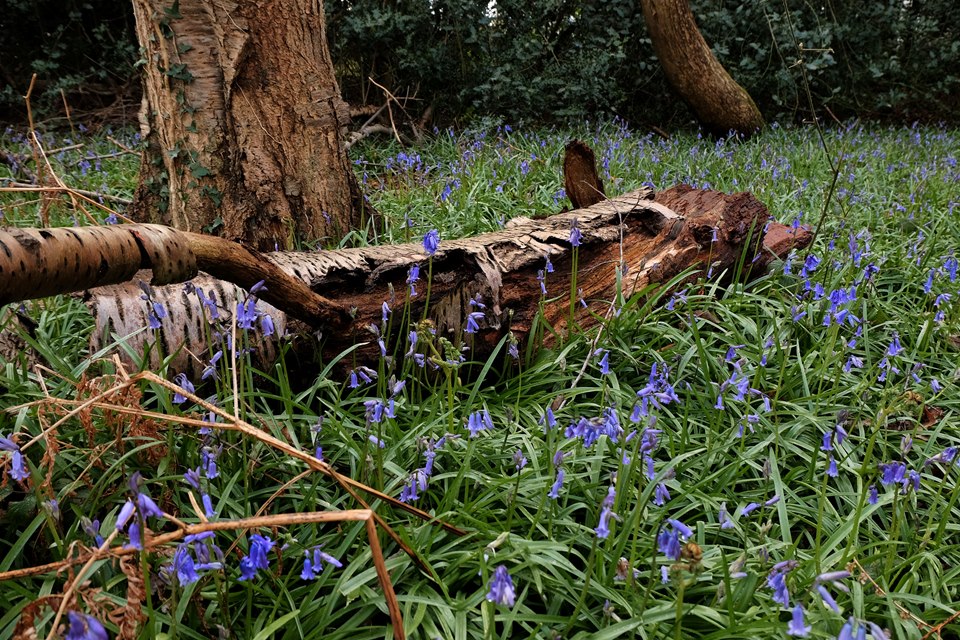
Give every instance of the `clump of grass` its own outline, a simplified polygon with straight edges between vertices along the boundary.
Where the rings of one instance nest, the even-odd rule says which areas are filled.
[[[290,389],[282,360],[274,370],[255,372],[246,356],[206,354],[216,375],[198,393],[289,445],[328,462],[338,473],[414,505],[469,532],[463,538],[381,503],[373,505],[426,565],[425,570],[386,537],[383,546],[407,632],[414,637],[560,637],[741,638],[800,636],[920,637],[958,633],[957,447],[957,225],[959,133],[943,128],[875,128],[853,124],[824,132],[840,170],[836,182],[816,136],[806,129],[773,127],[748,141],[706,139],[692,133],[661,141],[614,122],[567,131],[489,129],[438,134],[420,150],[365,144],[356,157],[356,170],[376,206],[387,215],[386,241],[419,241],[434,228],[441,239],[498,229],[507,219],[561,208],[560,161],[562,145],[574,135],[594,146],[609,193],[682,182],[728,191],[752,190],[787,224],[820,226],[818,244],[751,283],[722,287],[706,279],[670,295],[651,290],[630,299],[585,301],[606,320],[597,334],[577,334],[553,347],[518,353],[507,340],[482,362],[459,344],[438,340],[399,307],[385,311],[380,337],[392,323],[408,323],[404,344],[383,344],[384,357],[375,368],[349,367],[350,353],[323,367],[307,390]],[[168,427],[139,420],[135,434],[115,413],[96,407],[54,425],[66,402],[110,369],[78,350],[50,350],[56,375],[26,370],[13,361],[4,368],[3,406],[12,407],[48,395],[60,399],[2,414],[3,504],[0,572],[69,560],[79,544],[93,547],[110,538],[134,545],[146,526],[159,532],[176,528],[171,518],[155,519],[144,494],[166,515],[191,523],[357,508],[352,496],[295,460],[235,431]],[[151,632],[195,638],[223,632],[243,637],[386,637],[390,623],[362,522],[330,526],[298,522],[274,530],[221,531],[188,549],[194,574],[172,547],[138,555],[145,588],[129,590],[131,569],[100,561],[67,605],[42,599],[63,591],[66,578],[47,573],[0,583],[0,634],[11,635],[21,614],[48,633],[57,607],[92,616],[113,632],[122,628],[110,612],[135,610]],[[40,343],[66,344],[79,332],[76,307],[58,299],[24,305],[41,323]],[[212,418],[167,387],[145,380],[126,401],[141,412]],[[70,176],[82,188],[129,195],[137,165],[121,156],[115,165]],[[15,193],[2,204],[8,224],[36,225],[42,204]],[[237,351],[263,323],[240,312]],[[58,204],[53,220],[69,225],[74,211]],[[425,267],[415,288],[424,296],[430,275]],[[54,159],[68,168],[84,150]],[[4,148],[23,149],[13,133],[7,133]],[[389,355],[411,353],[398,370]],[[338,364],[347,364],[354,375],[334,376]]]

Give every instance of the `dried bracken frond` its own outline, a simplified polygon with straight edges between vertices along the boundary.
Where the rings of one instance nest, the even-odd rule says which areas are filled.
[[[147,620],[141,605],[146,598],[145,584],[139,563],[131,556],[127,556],[120,559],[120,568],[127,580],[126,604],[110,614],[110,620],[119,626],[118,640],[135,640],[137,636],[137,628]]]

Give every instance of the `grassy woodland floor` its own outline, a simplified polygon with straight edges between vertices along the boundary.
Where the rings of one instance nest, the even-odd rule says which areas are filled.
[[[289,390],[282,365],[256,379],[244,357],[238,361],[235,391],[226,356],[213,363],[220,376],[197,389],[215,401],[305,452],[319,452],[343,474],[404,499],[470,532],[462,539],[393,509],[379,510],[436,574],[435,582],[381,534],[408,633],[413,638],[779,638],[934,638],[960,635],[960,469],[958,421],[960,132],[941,128],[876,128],[854,124],[825,131],[825,153],[815,129],[773,127],[746,143],[679,135],[666,142],[612,123],[575,131],[490,129],[437,135],[418,150],[371,144],[354,151],[357,171],[372,201],[390,219],[384,242],[419,240],[432,228],[442,240],[499,228],[508,217],[558,210],[564,203],[560,174],[561,146],[575,134],[595,148],[609,194],[648,184],[663,188],[677,183],[755,193],[779,221],[821,227],[812,253],[794,256],[754,283],[722,289],[706,279],[679,292],[621,301],[600,335],[577,336],[558,349],[512,354],[505,344],[488,362],[445,361],[440,376],[420,369],[411,358],[401,369],[332,377],[325,366],[307,390]],[[239,433],[142,421],[97,410],[44,432],[67,410],[50,403],[1,415],[0,572],[61,560],[112,535],[114,547],[138,541],[137,526],[168,532],[176,527],[156,509],[190,523],[205,509],[214,520],[356,508],[358,504],[325,477]],[[140,637],[387,638],[392,633],[362,522],[223,531],[128,558],[94,563],[63,608],[73,610],[70,638],[97,637],[96,618],[114,635],[140,613],[145,620]],[[70,399],[99,389],[91,379],[111,369],[84,352],[89,323],[79,303],[65,298],[26,303],[47,366],[43,381],[52,397]],[[129,198],[136,183],[137,157],[119,151],[136,143],[130,132],[45,137],[56,172],[70,186]],[[33,615],[40,633],[49,633],[69,573],[0,581],[0,638],[12,637],[20,614]],[[12,407],[44,396],[35,373],[11,361],[0,370],[0,407]],[[126,402],[173,415],[207,415],[163,386],[143,382]],[[36,227],[43,204],[34,193],[2,193],[3,223]],[[87,205],[90,219],[61,196],[48,210],[54,224],[104,222],[108,213]],[[14,155],[31,156],[20,132],[7,131],[0,146]],[[585,300],[601,316],[613,301]],[[416,286],[423,296],[428,268]],[[431,339],[421,331],[419,354]],[[346,242],[368,241],[361,231]]]

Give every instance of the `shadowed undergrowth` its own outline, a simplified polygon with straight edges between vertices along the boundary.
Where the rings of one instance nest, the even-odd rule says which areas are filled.
[[[608,193],[679,183],[756,194],[780,222],[820,228],[811,253],[792,256],[757,281],[721,288],[710,278],[668,296],[652,289],[631,299],[581,301],[604,320],[600,332],[555,337],[550,348],[518,350],[508,339],[483,362],[471,358],[469,333],[447,344],[404,313],[404,291],[384,311],[383,325],[405,323],[401,344],[386,344],[377,367],[361,368],[347,351],[334,362],[319,363],[308,389],[290,389],[283,359],[269,371],[255,371],[243,349],[271,324],[256,314],[238,313],[235,349],[230,347],[232,309],[217,309],[208,372],[195,393],[295,449],[328,462],[338,473],[407,502],[468,532],[463,538],[371,498],[370,505],[426,565],[422,569],[381,529],[379,538],[408,636],[429,638],[667,638],[856,637],[920,638],[956,634],[960,564],[957,452],[958,248],[959,134],[950,129],[843,126],[825,132],[835,174],[812,130],[773,127],[747,142],[682,135],[665,141],[610,123],[577,131],[489,129],[438,133],[419,150],[369,143],[353,150],[357,174],[388,223],[380,242],[448,239],[500,228],[509,217],[559,210],[564,205],[560,166],[563,144],[576,134],[594,148]],[[363,508],[341,486],[274,446],[242,432],[150,376],[127,385],[106,355],[84,352],[90,322],[75,299],[55,298],[25,303],[44,369],[7,361],[0,377],[0,449],[4,478],[0,493],[0,572],[77,558],[98,545],[116,552],[88,565],[0,581],[0,637],[11,637],[26,618],[48,634],[59,610],[71,638],[96,637],[102,622],[111,637],[390,638],[390,618],[364,521],[317,522],[302,514]],[[137,162],[129,133],[49,137],[42,140],[58,176],[70,187],[127,198],[135,187]],[[22,190],[0,194],[5,225],[110,223],[108,208]],[[149,537],[203,524],[262,516],[289,516],[266,526],[239,526],[152,546]],[[8,130],[0,143],[21,165],[0,165],[0,174],[25,183],[33,157],[22,135]],[[576,297],[576,291],[553,291],[546,262],[539,297]],[[409,284],[426,296],[431,271],[427,262]],[[118,387],[99,404],[78,410],[77,402]],[[157,374],[186,387],[176,370]],[[373,241],[358,230],[347,244]]]

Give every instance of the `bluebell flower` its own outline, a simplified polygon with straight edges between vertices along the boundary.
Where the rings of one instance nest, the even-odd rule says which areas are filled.
[[[793,257],[793,251],[791,251],[785,259],[783,265],[783,275],[791,275],[792,271],[791,269]]]
[[[605,349],[597,349],[594,353],[595,357],[599,355],[601,356],[600,363],[599,361],[600,373],[603,375],[609,375],[611,371],[609,365],[609,351]]]
[[[136,510],[136,505],[132,500],[128,499],[124,504],[117,517],[116,526],[116,530],[123,530],[127,525]]]
[[[221,349],[216,352],[212,357],[202,373],[201,380],[205,380],[211,377],[216,380],[218,378],[216,365],[223,356],[223,350]]]
[[[20,450],[16,450],[12,452],[11,459],[11,467],[9,471],[10,477],[17,481],[22,482],[26,480],[30,477],[30,473]]]
[[[109,636],[102,624],[95,618],[89,615],[72,611],[68,611],[67,615],[69,626],[67,633],[64,637],[67,640],[109,640]]]
[[[204,474],[207,479],[214,479],[220,476],[216,461],[222,450],[222,446],[215,446],[206,445],[201,450],[201,467],[204,471]]]
[[[100,528],[101,524],[99,520],[91,520],[85,516],[81,518],[81,523],[83,531],[89,536],[94,539],[95,544],[98,548],[103,545],[104,539],[100,533]]]
[[[167,316],[165,309],[161,303],[157,302],[151,302],[151,310],[148,314],[148,325],[152,330],[160,329],[162,325],[161,320]]]
[[[582,235],[579,229],[578,222],[577,218],[574,217],[571,222],[571,228],[570,232],[569,239],[570,244],[574,247],[580,246],[582,239]]]
[[[537,424],[544,426],[544,432],[548,431],[553,428],[557,425],[557,421],[553,412],[552,407],[548,406],[545,411],[544,415],[540,419]]]
[[[505,565],[499,565],[495,570],[490,582],[486,599],[491,602],[509,607],[514,607],[516,595],[514,584]]]
[[[481,311],[476,311],[468,314],[467,318],[466,327],[464,331],[469,334],[475,334],[479,329],[478,320],[482,320],[485,314]]]
[[[692,537],[694,532],[686,525],[682,522],[676,519],[667,519],[668,524],[670,524],[684,539]]]
[[[905,494],[912,488],[915,492],[920,490],[921,477],[918,471],[913,470],[909,470],[901,482],[902,488],[900,493]]]
[[[898,333],[894,332],[892,337],[891,342],[886,351],[886,354],[890,357],[894,357],[900,354],[904,349],[900,342]]]
[[[668,488],[663,482],[656,484],[654,495],[654,504],[657,506],[663,506],[665,502],[670,500],[671,498]]]
[[[547,296],[547,289],[545,285],[545,276],[543,270],[538,270],[536,278],[539,284],[542,295]]]
[[[804,612],[803,608],[799,603],[793,608],[792,618],[789,624],[788,623],[787,635],[798,637],[807,637],[812,627],[804,625]]]
[[[152,517],[162,518],[164,515],[162,511],[149,495],[142,492],[138,492],[136,497],[138,510],[143,518]]]
[[[311,550],[305,550],[305,554],[304,567],[301,573],[301,578],[305,580],[315,579],[319,577],[323,570],[325,564],[338,568],[343,568],[343,563],[333,556],[323,551],[321,547],[317,546]]]
[[[836,461],[831,454],[829,457],[829,462],[828,467],[826,471],[827,476],[834,478],[838,476],[838,470]]]
[[[881,472],[881,483],[885,486],[902,483],[906,472],[906,465],[901,462],[892,462],[888,463],[881,463],[877,466]]]
[[[210,495],[205,492],[201,492],[201,499],[202,505],[204,509],[204,513],[207,518],[211,518],[215,517],[216,513],[212,504],[212,500]],[[322,460],[322,457],[319,458]]]
[[[10,438],[0,436],[0,451],[4,451],[13,452],[19,450],[19,446]]]
[[[563,484],[565,475],[563,468],[557,468],[556,478],[550,490],[547,495],[550,498],[555,500],[558,499],[560,490]]]
[[[524,468],[527,464],[528,460],[523,454],[522,450],[518,449],[514,452],[513,458],[514,466],[518,472]]]
[[[205,297],[202,290],[198,288],[197,293],[199,298],[210,317],[211,321],[219,318],[219,310],[213,290],[209,291],[208,297]]]
[[[359,377],[360,381],[365,384],[369,384],[377,377],[377,373],[371,369],[365,366],[360,366],[354,370]]]
[[[198,581],[200,577],[196,570],[195,563],[190,553],[189,545],[181,544],[176,548],[170,567],[170,572],[177,577],[177,581],[180,586],[185,586]]]
[[[258,534],[251,534],[250,538],[249,553],[242,558],[240,564],[241,574],[240,581],[252,579],[258,570],[266,570],[269,566],[269,560],[267,556],[276,543],[267,536],[262,536]]]
[[[936,455],[926,460],[924,464],[928,466],[935,463],[946,465],[950,465],[957,459],[958,447],[954,446],[951,446],[946,448]]]
[[[679,534],[676,529],[663,527],[657,537],[658,546],[658,550],[672,560],[679,560],[681,552],[681,548]]]
[[[191,394],[195,394],[195,388],[191,381],[187,377],[185,373],[181,373],[174,377],[174,382],[180,387]],[[182,404],[188,399],[178,391],[174,393],[172,401],[176,404]]]
[[[438,249],[440,238],[439,231],[436,229],[432,229],[426,233],[423,240],[423,247],[428,256],[433,256]]]
[[[720,507],[718,515],[718,520],[721,529],[730,529],[735,527],[735,523],[730,519],[729,514],[726,507],[726,502],[722,502]]]
[[[545,257],[545,265],[544,269],[546,273],[554,273],[554,267],[550,259],[549,253]]]
[[[613,513],[612,509],[610,507],[604,506],[601,511],[600,519],[598,525],[594,531],[599,539],[605,539],[610,535],[609,520]]]
[[[365,401],[364,400],[365,412],[365,416],[368,423],[373,424],[378,424],[382,422],[384,415],[385,403],[379,399],[370,399]]]
[[[243,329],[252,329],[256,320],[257,315],[256,310],[256,299],[252,296],[243,301],[238,301],[237,306],[236,319],[238,328]]]
[[[818,584],[816,588],[822,599],[825,604],[837,613],[841,613],[839,606],[833,597],[823,584]]]
[[[786,581],[786,575],[797,565],[796,561],[784,561],[774,565],[767,577],[767,586],[774,590],[773,600],[785,607],[789,607],[790,596]]]
[[[648,427],[643,430],[641,437],[641,443],[638,451],[645,453],[653,452],[659,445],[659,435],[663,432],[661,430]]]
[[[420,272],[420,268],[419,264],[414,264],[409,269],[406,282],[409,286],[409,296],[412,298],[417,296],[415,285],[419,278]]]
[[[263,336],[267,337],[272,336],[275,332],[275,327],[272,318],[269,314],[263,313],[260,318],[261,324],[261,331]]]
[[[879,498],[878,491],[876,485],[871,484],[868,490],[868,500],[869,504],[874,505],[878,504]]]
[[[375,446],[381,449],[385,448],[385,443],[379,438],[373,434],[369,434],[368,437],[368,441]]]
[[[741,514],[743,516],[747,516],[753,511],[760,507],[760,503],[752,502],[743,507]]]
[[[474,411],[469,414],[467,423],[467,427],[471,438],[476,437],[480,431],[487,429],[487,427],[483,419],[480,411]]]
[[[601,504],[602,508],[600,517],[600,521],[596,530],[597,537],[603,539],[607,538],[610,532],[609,527],[609,518],[618,518],[612,510],[616,496],[614,485],[608,487],[608,492]]]

